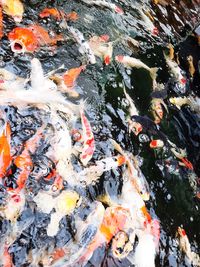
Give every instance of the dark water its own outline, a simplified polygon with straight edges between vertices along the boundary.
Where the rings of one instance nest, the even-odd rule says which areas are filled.
[[[147,115],[151,117],[150,106],[152,87],[150,78],[144,70],[138,70],[126,71],[124,67],[113,61],[109,66],[104,66],[99,58],[96,65],[88,65],[78,80],[77,90],[82,98],[87,99],[89,105],[87,114],[93,128],[96,142],[96,149],[93,161],[111,155],[112,150],[107,139],[111,137],[121,144],[124,149],[143,158],[143,163],[141,168],[150,186],[152,196],[147,204],[148,209],[153,217],[157,217],[160,221],[161,227],[161,237],[159,251],[156,258],[156,266],[192,266],[189,262],[182,257],[175,238],[175,234],[178,226],[182,225],[186,231],[194,251],[199,252],[200,234],[200,218],[199,213],[200,203],[189,183],[189,176],[194,172],[180,166],[177,173],[171,172],[166,168],[161,172],[159,166],[165,166],[164,156],[157,154],[149,148],[148,143],[141,143],[139,138],[128,132],[126,117],[128,113],[128,107],[121,84],[125,83],[127,91],[135,102],[140,115]],[[117,42],[114,48],[114,55],[125,53],[141,59],[147,66],[159,67],[158,76],[158,82],[166,84],[170,81],[170,75],[163,56],[163,51],[169,42],[173,43],[176,52],[179,52],[179,57],[182,68],[189,80],[189,75],[186,57],[192,54],[196,71],[193,81],[188,82],[186,95],[192,92],[200,97],[200,92],[198,63],[200,59],[200,49],[194,36],[190,35],[199,22],[199,1],[171,1],[167,7],[152,5],[142,1],[121,0],[115,2],[123,8],[125,14],[121,16],[108,10],[94,6],[90,7],[80,1],[33,1],[25,1],[25,11],[24,18],[20,25],[27,25],[33,22],[37,22],[57,33],[62,32],[66,37],[70,34],[59,27],[59,23],[51,19],[38,19],[38,12],[45,7],[53,7],[62,8],[67,12],[76,11],[80,19],[70,24],[82,32],[86,39],[93,35],[108,34],[113,41],[122,36],[122,38],[128,35],[140,41],[140,50],[136,51],[125,43]],[[180,96],[169,85],[165,101],[169,110],[160,125],[161,129],[178,147],[186,148],[188,158],[192,162],[197,178],[200,174],[200,116],[184,106],[180,111],[169,103],[169,97]],[[85,57],[78,52],[78,46],[72,39],[67,42],[58,43],[56,51],[42,49],[35,54],[14,55],[11,51],[5,34],[1,43],[0,53],[2,66],[23,77],[28,77],[30,70],[30,60],[34,57],[39,58],[46,72],[56,68],[64,63],[66,68],[76,67],[85,61]],[[26,256],[30,248],[45,246],[50,240],[45,235],[45,229],[49,217],[39,213],[34,215],[29,206],[21,215],[29,219],[35,216],[35,224],[40,225],[40,229],[30,226],[10,248],[15,266],[27,266]],[[106,172],[96,185],[89,186],[86,190],[87,197],[92,200],[106,188],[115,195],[120,189],[120,171]],[[127,266],[130,264],[125,260],[120,262],[113,258],[109,248],[102,247],[96,251],[87,266]],[[155,17],[155,23],[160,32],[159,37],[154,37],[145,30],[144,26],[139,17],[135,6],[144,4],[148,5]],[[56,245],[60,247],[71,238],[70,230],[74,227],[69,217],[63,220],[67,230],[60,231],[56,239]],[[28,127],[21,123],[16,130],[16,138],[24,141],[29,138],[29,132],[20,130]],[[4,16],[5,32],[9,32],[15,25],[11,18]],[[30,111],[31,116],[34,120],[30,129],[34,130],[41,123],[36,118],[42,116]],[[0,224],[2,236],[9,224],[1,219]],[[17,111],[10,109],[11,116],[16,120]]]

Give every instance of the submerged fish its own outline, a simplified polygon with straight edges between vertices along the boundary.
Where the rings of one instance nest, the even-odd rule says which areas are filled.
[[[111,10],[111,11],[115,11],[117,13],[122,15],[123,14],[124,14],[123,10],[118,6],[112,3],[110,3],[105,0],[82,0],[82,2],[86,3],[88,5],[93,5],[91,6],[95,5],[101,7],[107,8]]]
[[[149,67],[140,60],[129,56],[117,55],[115,58],[116,61],[122,63],[125,67],[130,68],[135,68],[139,69],[142,68],[148,71],[152,79],[153,83],[153,87],[157,86],[156,85],[156,81],[157,73],[158,68],[151,68]]]
[[[153,20],[152,16],[150,15],[149,11],[144,11],[143,9],[139,8],[138,11],[141,17],[144,22],[145,27],[149,33],[150,32],[152,35],[157,36],[159,33],[159,31],[157,27],[154,26],[156,25],[154,25],[152,20]]]
[[[63,19],[70,20],[74,21],[78,19],[78,16],[76,12],[74,12],[74,11],[68,14],[67,14],[63,11],[56,8],[45,8],[39,13],[39,17],[42,18],[53,17],[57,20],[59,20],[59,21]]]

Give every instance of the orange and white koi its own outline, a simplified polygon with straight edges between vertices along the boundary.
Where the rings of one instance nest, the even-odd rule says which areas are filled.
[[[94,251],[99,247],[104,244],[104,245],[109,244],[113,237],[119,232],[124,230],[127,226],[126,224],[129,219],[130,214],[128,210],[122,207],[118,206],[114,207],[107,207],[104,216],[103,221],[100,226],[98,231],[93,240],[89,245],[87,248],[86,253],[79,258],[78,262],[81,266],[85,266],[85,265],[92,256]]]
[[[172,142],[168,140],[169,144],[172,146],[171,149],[172,152],[176,158],[180,160],[179,163],[179,165],[183,166],[191,170],[195,169],[194,168],[191,162],[186,158],[187,154],[185,149],[181,149],[175,146]]]
[[[191,251],[191,248],[189,240],[186,233],[184,229],[180,227],[179,226],[176,235],[178,237],[178,241],[181,252],[183,252],[191,262],[194,266],[200,266],[200,256],[196,253]]]
[[[74,68],[70,69],[65,72],[62,76],[57,74],[50,76],[50,80],[51,79],[56,83],[59,88],[60,91],[64,93],[66,93],[73,97],[77,97],[80,95],[74,90],[73,90],[76,84],[76,81],[78,77],[83,70],[85,70],[86,66],[84,65],[81,66],[76,68]]]
[[[116,61],[123,64],[125,67],[130,68],[135,68],[139,69],[142,68],[148,71],[152,79],[153,83],[153,87],[156,87],[156,82],[157,72],[158,68],[151,68],[149,67],[140,60],[129,56],[117,55],[115,58]]]
[[[54,17],[55,19],[60,21],[60,20],[64,19],[68,20],[75,21],[78,19],[78,16],[76,12],[74,12],[74,11],[68,14],[67,14],[61,10],[59,10],[56,8],[45,8],[40,12],[39,17],[41,18]]]
[[[111,11],[115,11],[117,13],[122,15],[123,14],[124,14],[123,10],[118,6],[112,3],[110,3],[105,0],[82,0],[82,2],[86,3],[86,4],[91,6],[92,5],[100,6],[101,7],[110,9]]]
[[[0,178],[2,178],[6,175],[6,171],[7,171],[10,165],[12,160],[11,151],[11,144],[10,146],[11,138],[11,131],[9,123],[6,123],[3,130],[1,135],[0,138]]]
[[[106,42],[109,40],[109,36],[107,35],[103,35],[101,36],[94,36],[90,38],[89,43],[90,46],[95,56],[97,56],[103,59],[105,64],[105,65],[109,65],[111,61],[113,52],[113,49],[112,42]]]
[[[82,127],[83,129],[83,138],[84,142],[83,143],[83,147],[82,151],[80,155],[80,159],[83,165],[86,166],[91,158],[92,158],[93,154],[95,150],[95,142],[94,137],[90,123],[84,113],[83,108],[80,111]]]
[[[19,0],[1,0],[0,2],[2,6],[3,10],[7,15],[12,16],[16,23],[17,21],[17,23],[21,22],[23,16],[24,10],[24,8],[22,2]]]

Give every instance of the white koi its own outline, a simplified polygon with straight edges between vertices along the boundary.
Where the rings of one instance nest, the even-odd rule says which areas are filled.
[[[110,3],[104,0],[82,0],[82,2],[86,3],[86,4],[91,6],[94,5],[101,7],[107,8],[111,10],[111,11],[115,11],[117,13],[122,15],[123,14],[124,14],[123,10],[119,7],[116,5],[112,3]]]

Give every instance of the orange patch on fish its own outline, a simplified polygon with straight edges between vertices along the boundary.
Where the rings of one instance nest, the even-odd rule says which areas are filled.
[[[151,223],[152,219],[151,216],[147,210],[147,209],[144,205],[141,209],[142,212],[146,219],[146,220],[147,223]]]
[[[11,131],[10,126],[7,122],[5,128],[3,131],[1,136],[0,137],[0,178],[4,177],[9,166],[10,166],[11,162],[11,155],[10,151],[11,147],[10,148]]]
[[[63,78],[64,82],[67,87],[67,88],[71,88],[71,90],[74,86],[77,79],[81,72],[81,71],[85,70],[85,65],[84,65],[82,66],[81,66],[77,68],[73,68],[67,71],[66,72],[63,76]]]

